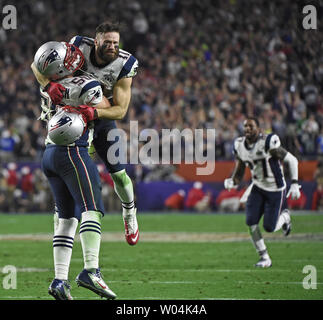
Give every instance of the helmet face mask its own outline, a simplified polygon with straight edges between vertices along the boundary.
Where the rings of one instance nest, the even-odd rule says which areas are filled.
[[[84,58],[82,53],[79,48],[69,43],[63,42],[50,41],[42,45],[37,51],[34,57],[34,63],[39,72],[51,80],[57,80],[73,74],[83,66],[84,62]]]
[[[74,45],[69,43],[65,42],[66,50],[66,54],[64,60],[64,67],[69,71],[73,73],[74,73],[82,67],[84,63],[84,58],[82,53],[80,49]]]

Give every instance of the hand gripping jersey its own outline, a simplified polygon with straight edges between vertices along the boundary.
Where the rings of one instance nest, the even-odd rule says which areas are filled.
[[[57,81],[59,83],[63,85],[66,89],[62,100],[60,105],[70,105],[76,107],[80,105],[95,105],[101,102],[103,97],[103,93],[99,82],[91,77],[85,75],[81,75],[83,76],[70,77]],[[52,105],[50,98],[47,93],[41,90],[41,103],[42,113],[40,117],[41,120],[48,121],[55,112],[55,106]],[[89,146],[93,138],[93,129],[90,125],[87,129],[81,137],[81,138],[69,146]],[[45,142],[47,145],[48,143],[53,144],[48,135]]]
[[[251,171],[253,183],[260,188],[269,191],[278,191],[282,190],[287,186],[284,178],[282,165],[279,160],[272,157],[270,153],[270,150],[278,148],[281,144],[279,137],[275,134],[264,135],[260,134],[257,140],[253,146],[249,147],[247,145],[245,137],[239,137],[234,142],[234,154],[249,167]]]
[[[104,87],[107,94],[105,94],[108,99],[112,98],[113,92],[113,88],[116,82],[122,78],[127,77],[134,77],[137,73],[138,66],[138,62],[136,58],[131,54],[125,50],[119,49],[119,56],[113,61],[107,65],[101,68],[97,66],[93,62],[91,58],[91,52],[94,47],[94,39],[86,37],[78,36],[74,36],[70,41],[70,43],[75,45],[81,50],[84,56],[86,68],[85,72],[90,74],[100,82]]]

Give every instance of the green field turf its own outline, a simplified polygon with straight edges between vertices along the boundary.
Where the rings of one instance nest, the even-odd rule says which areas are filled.
[[[124,241],[121,215],[106,215],[102,221],[103,240],[101,245],[100,264],[104,278],[111,288],[122,300],[231,299],[284,299],[319,300],[323,299],[323,214],[307,214],[293,215],[293,231],[288,238],[283,237],[281,231],[274,234],[263,233],[273,264],[270,269],[257,269],[252,266],[258,259],[249,237],[243,214],[139,214],[138,219],[140,226],[140,242],[132,248]],[[51,239],[53,227],[51,214],[18,215],[0,214],[0,300],[19,300],[54,299],[47,294],[47,289],[54,276]],[[83,267],[82,253],[80,243],[77,238],[74,244],[70,273],[73,299],[101,299],[93,293],[83,288],[78,288],[74,280]],[[6,276],[2,268],[11,264],[17,268],[17,289],[3,289],[3,282]],[[306,275],[303,271],[305,265],[315,266],[317,273],[316,289],[304,289],[303,280]]]

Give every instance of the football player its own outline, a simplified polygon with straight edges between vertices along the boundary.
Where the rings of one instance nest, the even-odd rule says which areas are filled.
[[[53,107],[49,96],[43,93],[41,119],[48,122],[48,134],[46,140],[46,146],[41,163],[43,171],[48,179],[55,201],[55,209],[58,214],[58,219],[54,229],[53,246],[55,277],[49,287],[48,293],[58,300],[71,300],[70,287],[68,280],[68,275],[75,233],[79,221],[81,222],[79,231],[84,259],[84,269],[76,278],[77,284],[93,291],[97,294],[112,300],[117,296],[105,283],[99,270],[99,254],[101,238],[101,219],[104,214],[104,209],[101,194],[101,184],[99,175],[96,165],[89,156],[88,149],[94,130],[83,122],[81,115],[64,111],[63,105],[69,105],[76,106],[85,104],[94,105],[98,108],[105,108],[111,106],[104,96],[99,82],[88,76],[73,76],[82,66],[84,62],[83,54],[77,47],[68,43],[51,41],[44,44],[37,51],[34,58],[34,64],[38,71],[48,78],[65,87],[64,95],[61,101],[61,106]]]
[[[232,177],[224,180],[224,187],[229,190],[237,187],[243,178],[246,166],[250,168],[252,176],[252,183],[249,188],[250,193],[247,198],[246,209],[246,224],[248,225],[252,241],[260,257],[259,262],[254,266],[266,268],[270,267],[272,263],[259,228],[259,221],[263,215],[263,226],[265,231],[272,232],[282,229],[286,237],[291,231],[291,219],[288,209],[282,210],[283,204],[286,197],[286,184],[281,163],[282,161],[288,164],[291,178],[291,185],[287,195],[292,197],[292,199],[298,199],[300,195],[298,180],[298,160],[290,153],[282,147],[279,137],[275,134],[265,135],[261,133],[258,120],[252,117],[248,117],[244,123],[244,136],[237,138],[234,142],[234,151],[236,158],[236,165]]]
[[[137,74],[138,62],[136,58],[130,53],[119,48],[120,38],[119,23],[105,22],[98,26],[96,29],[95,39],[81,36],[76,36],[71,39],[70,43],[79,48],[85,58],[85,62],[82,68],[84,74],[91,75],[99,81],[103,88],[104,95],[108,98],[111,103],[111,108],[103,110],[104,112],[89,108],[83,108],[82,112],[85,114],[88,120],[95,120],[93,145],[97,153],[105,164],[114,182],[114,189],[122,203],[125,232],[126,241],[131,245],[135,245],[139,239],[139,233],[134,200],[134,192],[132,182],[125,169],[124,164],[120,163],[112,165],[107,157],[108,148],[117,141],[108,141],[107,136],[110,130],[116,128],[116,124],[114,120],[122,119],[126,115],[130,101],[131,93],[132,78]],[[40,76],[32,64],[32,68],[37,79],[51,98],[54,104],[59,104],[64,94],[65,90],[64,85],[54,82]]]

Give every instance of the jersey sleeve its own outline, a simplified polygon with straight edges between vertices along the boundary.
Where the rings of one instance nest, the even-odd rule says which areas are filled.
[[[273,134],[269,134],[266,138],[265,145],[265,152],[269,152],[271,150],[279,148],[281,145],[280,139],[279,139],[278,135],[271,133]]]
[[[138,71],[138,65],[139,67],[138,60],[132,55],[131,55],[126,62],[123,67],[118,77],[118,81],[119,80],[122,78],[128,78],[136,76],[136,75]]]
[[[69,43],[75,45],[76,47],[80,47],[80,45],[84,44],[84,43],[90,46],[93,46],[94,44],[94,39],[87,37],[76,35],[69,41]]]
[[[82,101],[85,105],[95,105],[101,102],[103,98],[103,94],[102,89],[98,81],[94,80],[92,81],[87,83],[82,89],[81,94],[80,92],[80,97]]]
[[[234,141],[233,146],[233,153],[235,157],[235,158],[240,159],[239,149],[240,149],[239,147],[241,140],[240,136],[238,139],[237,137]]]

